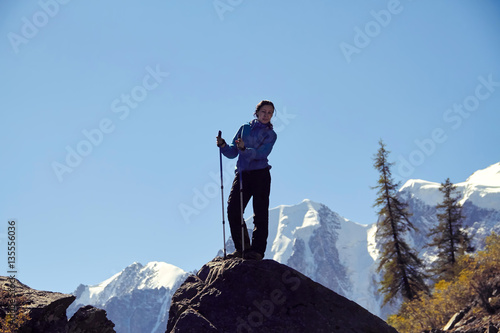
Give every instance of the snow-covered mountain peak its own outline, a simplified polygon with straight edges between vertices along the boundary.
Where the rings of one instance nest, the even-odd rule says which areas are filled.
[[[269,243],[266,258],[273,259],[298,270],[312,279],[345,296],[358,301],[363,306],[377,313],[380,306],[377,301],[373,301],[371,296],[371,267],[374,262],[367,249],[369,226],[353,222],[339,215],[323,204],[306,199],[295,205],[282,205],[269,210]],[[247,225],[252,225],[252,219],[247,219]]]
[[[461,195],[461,199],[460,203],[463,205],[468,201],[481,208],[488,209],[498,209],[500,206],[500,163],[496,163],[484,169],[474,172],[466,181],[455,184],[459,194]],[[410,179],[401,187],[400,192],[405,196],[407,200],[412,199],[418,199],[428,206],[434,207],[443,201],[443,194],[439,191],[440,183],[426,181],[418,179]]]
[[[300,202],[301,203],[290,205],[281,205],[274,208],[271,210],[281,209],[279,210],[296,211],[303,211],[304,209],[309,210],[316,210],[320,209],[321,205],[322,204],[313,201],[309,199],[305,199]]]
[[[173,293],[187,277],[188,273],[173,265],[163,262],[152,261],[145,265],[135,262],[110,278],[94,286],[80,285],[75,292],[77,298],[67,311],[70,318],[80,306],[90,304],[100,308],[106,309],[108,316],[116,325],[115,330],[120,333],[143,332],[161,333],[165,331],[166,322],[168,318],[168,311]]]
[[[96,285],[88,287],[88,291],[89,295],[88,296],[89,299],[93,299],[97,297],[107,286],[118,278],[122,272],[119,272],[106,280]]]
[[[470,201],[478,207],[486,209],[500,209],[500,162],[481,170],[474,172],[465,182],[457,184],[457,188],[462,189],[463,196],[460,203],[463,204],[467,201]]]
[[[315,229],[319,227],[318,211],[321,205],[306,199],[296,205],[288,206],[282,205],[270,210],[270,219],[278,222],[277,228],[270,228],[270,234],[268,238],[272,243],[272,247],[273,259],[279,262],[287,262],[292,254],[293,243],[297,238],[307,242]]]
[[[484,169],[474,172],[466,181],[466,183],[476,185],[480,185],[492,187],[500,187],[500,162],[492,165]]]
[[[163,287],[171,290],[178,281],[179,276],[186,274],[185,271],[173,265],[163,262],[150,262],[141,269],[138,274],[140,278],[141,282],[138,287],[138,289],[158,289]]]
[[[440,183],[431,182],[418,179],[410,179],[401,187],[400,192],[408,192],[411,197],[406,199],[418,199],[422,201],[426,204],[430,206],[435,206],[442,201],[442,193],[439,191]]]
[[[123,270],[104,281],[96,285],[88,286],[80,292],[76,292],[80,302],[84,304],[99,304],[113,297],[129,293],[137,289],[159,289],[163,287],[167,289],[172,289],[179,281],[179,279],[186,276],[187,272],[173,265],[162,262],[151,262],[145,265],[135,262]]]

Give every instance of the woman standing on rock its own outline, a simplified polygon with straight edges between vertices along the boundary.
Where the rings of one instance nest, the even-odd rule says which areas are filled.
[[[218,136],[217,143],[223,155],[230,159],[238,157],[235,176],[229,196],[227,211],[230,228],[236,251],[228,255],[228,257],[241,257],[245,259],[261,260],[264,256],[267,244],[268,230],[268,218],[270,187],[271,181],[270,171],[271,167],[268,163],[268,156],[271,152],[277,136],[270,121],[275,111],[274,104],[270,101],[264,100],[257,104],[254,115],[256,118],[240,127],[230,144],[226,144],[225,140]],[[240,180],[242,185],[242,192],[243,210],[253,196],[254,226],[251,245],[246,225],[242,219],[240,196]],[[243,232],[244,241],[241,240]]]

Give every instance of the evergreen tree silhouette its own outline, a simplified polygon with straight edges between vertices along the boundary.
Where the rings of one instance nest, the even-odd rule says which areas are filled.
[[[384,304],[393,301],[399,294],[406,300],[411,300],[417,297],[419,291],[429,292],[424,282],[425,276],[422,269],[422,263],[415,251],[405,242],[405,236],[408,231],[416,229],[409,219],[410,214],[407,209],[407,204],[399,200],[397,195],[398,185],[394,183],[391,172],[391,167],[394,163],[389,163],[387,158],[389,153],[385,148],[385,144],[380,140],[380,148],[374,158],[374,166],[380,173],[378,185],[373,188],[378,190],[374,207],[379,207],[376,237],[377,243],[381,244],[382,248],[378,270],[384,272],[379,290],[384,296]]]
[[[434,277],[435,282],[443,279],[448,281],[456,275],[455,268],[458,257],[466,252],[471,252],[470,241],[469,237],[462,229],[462,222],[465,217],[462,214],[462,206],[459,204],[460,196],[456,195],[457,191],[456,186],[447,178],[445,183],[441,183],[439,190],[442,192],[444,197],[442,202],[436,206],[438,212],[437,216],[439,224],[430,230],[427,236],[432,240],[426,245],[429,247],[436,247],[437,251],[437,259],[434,261],[433,266],[429,271]]]

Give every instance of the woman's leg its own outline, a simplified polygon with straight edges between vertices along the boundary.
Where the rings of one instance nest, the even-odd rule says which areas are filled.
[[[252,250],[253,250],[264,256],[267,244],[269,219],[269,201],[271,178],[269,169],[257,170],[253,175],[252,185],[253,189],[253,192],[254,228],[252,238]]]

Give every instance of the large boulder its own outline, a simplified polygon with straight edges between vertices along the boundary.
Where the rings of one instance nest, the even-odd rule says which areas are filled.
[[[308,278],[294,269],[273,260],[253,261],[248,260],[216,258],[202,267],[196,275],[190,275],[173,296],[166,332],[323,332],[398,333],[395,329],[357,304]]]

